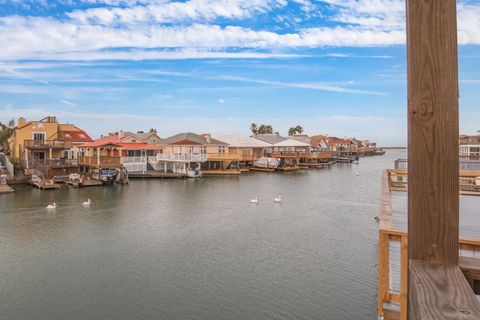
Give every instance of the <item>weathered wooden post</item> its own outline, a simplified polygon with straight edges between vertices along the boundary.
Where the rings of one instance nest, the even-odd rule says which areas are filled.
[[[408,71],[408,240],[409,272],[409,299],[408,314],[410,319],[480,319],[480,308],[458,265],[459,259],[459,152],[458,86],[456,0],[407,0],[407,49]]]

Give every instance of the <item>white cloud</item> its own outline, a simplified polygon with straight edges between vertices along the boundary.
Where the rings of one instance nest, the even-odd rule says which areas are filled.
[[[77,104],[68,100],[63,100],[65,99],[61,100],[60,101],[60,102],[66,105],[71,106],[75,106],[73,107],[77,106]]]
[[[225,102],[225,100],[221,98],[217,100],[217,103],[220,104],[224,104]]]
[[[317,25],[309,23],[309,27],[290,28],[291,32],[277,32],[276,26],[266,23],[261,30],[234,25],[240,20],[275,10],[288,4],[288,0],[228,0],[150,1],[82,0],[93,5],[109,5],[105,7],[73,10],[64,18],[33,16],[5,16],[0,18],[0,60],[32,59],[85,60],[103,60],[107,59],[124,60],[215,58],[275,58],[288,57],[293,48],[339,47],[350,46],[356,47],[400,45],[405,43],[405,10],[404,0],[326,0],[313,2],[308,0],[291,0],[305,10],[312,10],[319,14],[319,4],[327,5],[331,8],[329,17],[322,14]],[[462,1],[458,5],[458,39],[460,44],[480,44],[480,4]],[[219,18],[223,19],[222,26],[213,24]],[[300,17],[294,14],[288,20]]]
[[[280,87],[284,87],[302,89],[322,91],[336,92],[341,93],[360,94],[375,95],[386,95],[386,93],[382,92],[362,90],[356,89],[347,88],[333,85],[321,83],[296,83],[264,80],[245,78],[246,77],[230,76],[218,76],[213,79],[219,80],[236,81],[268,85]]]
[[[226,1],[220,0],[190,0],[185,2],[167,2],[160,4],[151,4],[125,7],[103,8],[95,8],[84,10],[76,10],[68,14],[69,17],[82,23],[87,23],[104,25],[119,24],[133,24],[149,22],[161,23],[184,22],[187,20],[194,21],[202,20],[209,21],[217,18],[234,19],[240,19],[249,17],[256,13],[264,13],[273,9],[287,5],[287,0],[230,0]]]

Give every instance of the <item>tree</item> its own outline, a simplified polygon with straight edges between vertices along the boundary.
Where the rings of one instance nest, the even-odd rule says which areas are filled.
[[[137,134],[144,134],[144,131],[137,131]]]
[[[8,125],[0,122],[0,148],[8,149],[8,140],[11,136],[13,134],[14,128],[13,130],[14,122],[12,119],[11,121],[9,121]]]
[[[258,128],[257,134],[273,134],[273,129],[271,125],[269,125],[261,124]]]
[[[154,128],[150,128],[149,133],[153,133],[157,134],[157,129]]]
[[[258,133],[258,128],[256,124],[254,123],[253,122],[250,126],[250,129],[253,135],[257,135]]]
[[[289,136],[292,136],[296,134],[300,134],[304,131],[302,126],[298,125],[297,126],[289,128],[288,133]]]

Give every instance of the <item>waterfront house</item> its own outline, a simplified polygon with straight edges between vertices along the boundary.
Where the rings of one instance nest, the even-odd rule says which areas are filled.
[[[480,143],[480,135],[466,135],[462,134],[464,135],[459,135],[459,144],[462,145],[479,145]]]
[[[144,172],[148,171],[148,157],[152,157],[161,152],[162,148],[158,145],[153,145],[148,143],[141,137],[129,132],[120,132],[103,137],[91,143],[80,146],[81,152],[83,156],[80,164],[96,167],[108,167],[113,163],[115,168],[118,167],[118,161],[129,173]],[[146,136],[147,140],[150,137]]]
[[[462,144],[460,145],[459,146],[459,153],[460,159],[465,160],[480,160],[480,144]]]
[[[208,174],[218,174],[222,173],[229,174],[235,174],[239,173],[239,159],[229,155],[228,143],[212,138],[210,134],[205,134],[201,135],[190,132],[186,132],[177,134],[161,141],[163,152],[156,157],[156,168],[167,172],[171,172],[189,176],[201,176],[203,173]]]
[[[480,135],[459,135],[459,154],[461,160],[480,160]]]
[[[240,161],[241,170],[247,171],[249,166],[250,168],[253,164],[253,162],[259,159],[263,156],[265,148],[271,148],[271,144],[264,141],[247,136],[243,136],[238,134],[232,134],[228,135],[223,135],[215,136],[215,139],[222,141],[228,144],[228,152],[232,159],[234,158]]]
[[[9,141],[9,145],[12,156],[19,159],[22,167],[30,171],[34,170],[36,173],[40,173],[47,177],[58,175],[64,175],[73,172],[77,170],[77,154],[76,150],[77,146],[84,143],[93,141],[89,135],[83,130],[72,124],[60,124],[55,116],[48,116],[38,121],[28,121],[24,118],[19,118],[17,124]]]
[[[328,144],[325,136],[318,135],[310,137],[307,135],[295,135],[290,138],[306,143],[310,145],[309,152],[305,158],[300,158],[300,165],[305,167],[314,168],[321,168],[326,167],[333,157],[331,153],[328,148]]]
[[[350,157],[352,153],[353,146],[353,144],[351,139],[344,138],[346,139],[342,139],[335,137],[330,137],[329,141],[329,145],[330,149],[333,153],[339,157]]]
[[[291,138],[283,137],[277,134],[261,134],[259,135],[255,135],[254,138],[265,142],[270,143],[270,147],[264,149],[264,156],[267,157],[280,159],[279,170],[298,170],[300,162],[306,160],[310,153],[310,144]]]
[[[165,139],[160,139],[161,152],[147,159],[155,171],[165,174],[170,174],[173,176],[181,176],[198,177],[202,175],[201,169],[201,165],[207,161],[207,151],[212,149],[219,150],[214,147],[208,145],[205,137],[191,132],[180,133]]]
[[[329,140],[328,136],[324,135],[315,135],[310,138],[310,143],[314,151],[326,152],[330,151],[328,140],[329,142]]]

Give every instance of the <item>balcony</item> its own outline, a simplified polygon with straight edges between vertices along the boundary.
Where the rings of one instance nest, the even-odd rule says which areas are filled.
[[[52,149],[68,149],[72,148],[73,144],[69,141],[47,140],[24,140],[24,148],[27,149],[45,150]]]
[[[118,168],[122,167],[121,159],[120,157],[108,156],[101,156],[99,157],[95,156],[93,157],[78,157],[78,164],[79,166],[100,167],[107,167]]]
[[[203,162],[207,161],[207,155],[205,154],[184,154],[164,153],[160,153],[155,156],[149,157],[148,158],[149,162],[167,161],[168,162]]]

